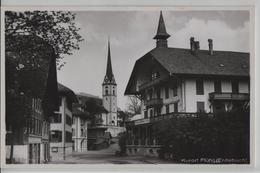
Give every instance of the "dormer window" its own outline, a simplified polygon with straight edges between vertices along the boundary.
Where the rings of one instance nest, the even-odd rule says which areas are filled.
[[[157,72],[153,72],[155,73],[152,73],[151,79],[154,80],[160,77],[159,73]]]

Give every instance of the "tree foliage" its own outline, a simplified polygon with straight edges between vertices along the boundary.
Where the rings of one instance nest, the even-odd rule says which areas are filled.
[[[125,122],[129,120],[130,120],[131,116],[132,118],[132,113],[125,111],[123,111],[119,109],[118,112],[118,118],[122,119],[122,124],[119,125],[121,126],[125,126]]]
[[[76,25],[75,20],[75,14],[70,12],[50,11],[27,11],[23,12],[5,11],[5,44],[6,66],[6,110],[7,120],[14,121],[15,119],[19,123],[23,118],[23,116],[30,114],[30,106],[31,102],[30,97],[37,97],[42,98],[45,90],[51,59],[55,58],[57,61],[60,68],[65,64],[60,61],[63,57],[66,54],[70,55],[74,49],[79,49],[78,43],[83,40],[78,33],[79,29]]]
[[[99,103],[96,99],[92,98],[88,99],[85,103],[85,105],[86,111],[90,113],[91,124],[94,125],[95,125],[96,122],[101,121],[100,116],[99,118],[99,114],[104,113],[108,113],[108,111],[101,105]]]
[[[65,64],[61,60],[65,54],[71,55],[73,50],[79,49],[78,43],[84,39],[80,36],[78,32],[80,28],[76,26],[75,19],[75,14],[71,12],[55,11],[27,11],[23,12],[5,11],[5,30],[6,44],[6,48],[13,48],[12,44],[17,41],[12,39],[14,36],[21,35],[32,35],[37,36],[41,38],[53,47],[56,54],[58,56],[57,61],[60,68]]]

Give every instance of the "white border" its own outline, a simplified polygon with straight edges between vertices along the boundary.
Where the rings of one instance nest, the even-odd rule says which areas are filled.
[[[5,131],[4,133],[5,125],[5,108],[4,104],[5,78],[4,74],[5,70],[4,47],[4,29],[3,25],[4,19],[4,10],[61,10],[83,11],[88,10],[100,11],[107,10],[112,11],[116,10],[120,11],[131,10],[179,10],[183,11],[196,10],[250,10],[250,61],[251,93],[251,132],[254,131],[257,118],[255,108],[256,94],[259,93],[255,90],[257,83],[257,71],[259,75],[259,69],[255,68],[259,61],[254,56],[254,47],[256,40],[254,39],[258,34],[254,28],[255,19],[254,18],[254,1],[234,0],[227,1],[222,0],[218,1],[213,1],[197,0],[196,3],[193,1],[173,1],[167,0],[163,1],[155,0],[149,1],[145,0],[139,1],[135,0],[131,1],[124,1],[124,3],[118,0],[106,1],[102,0],[92,1],[80,1],[79,5],[72,4],[72,1],[66,1],[66,3],[58,0],[54,1],[44,0],[46,1],[34,1],[34,3],[26,1],[3,0],[2,3],[7,5],[1,8],[1,52],[1,128],[1,167],[5,170],[35,170],[36,168],[40,168],[40,170],[71,170],[76,168],[76,170],[103,171],[111,170],[118,171],[164,171],[212,171],[212,167],[216,171],[258,171],[254,167],[254,159],[256,150],[254,150],[255,144],[254,138],[250,137],[251,147],[251,165],[187,165],[185,164],[169,165],[125,165],[95,164],[76,164],[70,165],[66,164],[58,165],[46,165],[42,164],[38,165],[29,165],[25,164],[15,165],[6,165],[5,163]],[[41,6],[47,2],[49,6]],[[60,4],[63,4],[63,7],[59,6]],[[260,108],[256,107],[257,111]],[[256,10],[257,14],[260,12]],[[193,168],[200,168],[198,169]]]

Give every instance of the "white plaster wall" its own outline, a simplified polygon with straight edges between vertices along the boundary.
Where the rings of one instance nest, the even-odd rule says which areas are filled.
[[[66,101],[66,97],[63,96],[61,99],[61,104],[59,108],[59,113],[61,113],[61,123],[51,123],[50,128],[52,130],[58,130],[62,131],[62,142],[50,142],[50,149],[53,147],[57,147],[59,148],[59,152],[57,153],[49,152],[51,153],[51,157],[54,158],[60,157],[59,155],[63,153],[63,147],[66,147],[66,150],[68,150],[68,152],[66,152],[66,156],[67,154],[71,154],[72,150],[73,143],[71,142],[65,142],[65,132],[67,131],[72,133],[72,126],[67,125],[66,122],[66,114],[72,118],[72,112],[67,108]],[[64,132],[64,128],[65,126],[65,130]]]
[[[103,106],[107,109],[109,113],[106,115],[102,115],[103,124],[105,125],[109,125],[113,119],[114,123],[115,121],[115,125],[117,125],[117,86],[113,85],[103,85],[102,92],[103,90]],[[108,94],[107,96],[105,92],[107,86],[108,90]],[[113,94],[113,90],[115,90],[115,95],[111,95]]]
[[[204,94],[202,95],[197,95],[196,92],[196,80],[194,79],[186,79],[185,82],[185,93],[186,99],[185,97],[186,103],[186,112],[197,112],[197,102],[204,102],[205,104],[205,110],[206,112],[210,112],[210,106],[209,97],[209,93],[214,92],[214,82],[209,80],[203,80],[204,82]]]
[[[28,145],[14,145],[13,152],[13,158],[14,158],[16,162],[21,163],[29,163],[29,158]],[[10,145],[6,145],[6,158],[10,158],[10,151],[11,147]]]

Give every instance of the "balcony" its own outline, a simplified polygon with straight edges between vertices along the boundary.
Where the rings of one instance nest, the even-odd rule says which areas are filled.
[[[250,98],[248,93],[218,93],[212,92],[214,93],[209,93],[209,100],[212,101],[223,100],[238,101],[248,101]]]
[[[152,87],[160,83],[168,80],[168,76],[166,77],[162,77],[149,81],[144,83],[140,85],[139,86],[139,91]]]
[[[163,100],[160,98],[153,98],[149,100],[145,100],[144,103],[145,106],[150,107],[162,106],[163,104]]]

